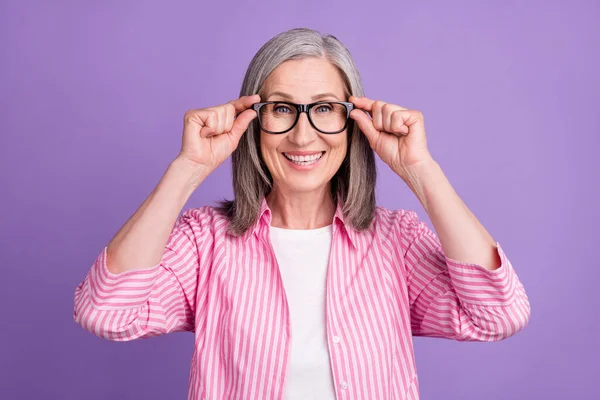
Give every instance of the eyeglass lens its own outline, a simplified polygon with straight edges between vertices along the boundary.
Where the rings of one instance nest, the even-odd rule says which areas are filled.
[[[260,119],[263,129],[275,133],[283,132],[289,130],[293,125],[296,120],[298,111],[294,106],[282,103],[276,103],[272,104],[266,104],[261,107],[260,112]],[[347,116],[347,110],[345,105],[333,103],[320,103],[310,108],[310,118],[317,129],[326,132],[336,132],[342,130],[346,124]]]

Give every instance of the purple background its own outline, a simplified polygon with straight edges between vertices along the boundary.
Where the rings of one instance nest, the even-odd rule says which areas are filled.
[[[600,198],[597,155],[600,116],[600,3],[596,1],[472,1],[381,2],[372,4],[362,1],[268,2],[117,1],[5,1],[0,4],[0,264],[1,270],[0,399],[185,399],[194,335],[182,333],[126,343],[103,341],[75,325],[72,315],[74,291],[103,247],[152,190],[179,149],[184,111],[219,104],[236,97],[250,58],[266,40],[283,30],[304,26],[335,34],[350,48],[362,73],[367,96],[423,111],[431,150],[461,197],[506,250],[530,296],[532,311],[530,323],[520,334],[498,343],[462,343],[439,339],[415,339],[422,399],[600,399],[597,381],[600,327],[598,234]],[[416,198],[384,164],[379,163],[378,203],[386,207],[414,209],[429,222]],[[224,163],[196,192],[185,208],[200,206],[231,195],[230,162]]]

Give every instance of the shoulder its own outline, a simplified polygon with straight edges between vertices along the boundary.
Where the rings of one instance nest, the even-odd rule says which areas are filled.
[[[416,236],[418,234],[426,227],[424,222],[419,217],[415,210],[407,209],[391,209],[380,206],[375,207],[374,222],[375,235],[386,236],[390,236],[407,238]]]
[[[213,235],[222,231],[225,231],[229,222],[228,218],[214,206],[207,205],[199,207],[185,209],[176,222],[176,226],[185,226],[192,230],[195,234],[211,232]]]
[[[375,209],[374,218],[374,222],[378,224],[387,225],[411,225],[420,221],[419,217],[416,211],[408,209],[391,209],[381,206],[377,206]]]

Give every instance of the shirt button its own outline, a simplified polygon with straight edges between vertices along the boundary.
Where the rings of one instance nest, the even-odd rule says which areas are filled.
[[[344,390],[348,388],[348,383],[345,381],[343,381],[343,383],[342,381],[340,385],[341,389],[343,389]]]
[[[338,343],[340,342],[340,338],[337,336],[333,336],[332,340],[333,340],[334,343]]]

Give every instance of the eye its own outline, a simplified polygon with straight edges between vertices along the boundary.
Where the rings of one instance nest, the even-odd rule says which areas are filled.
[[[281,104],[275,104],[273,107],[274,112],[280,114],[294,113],[293,112],[293,111],[289,106]]]
[[[316,112],[321,113],[327,113],[331,111],[332,111],[332,106],[329,104],[320,104],[315,107]]]

